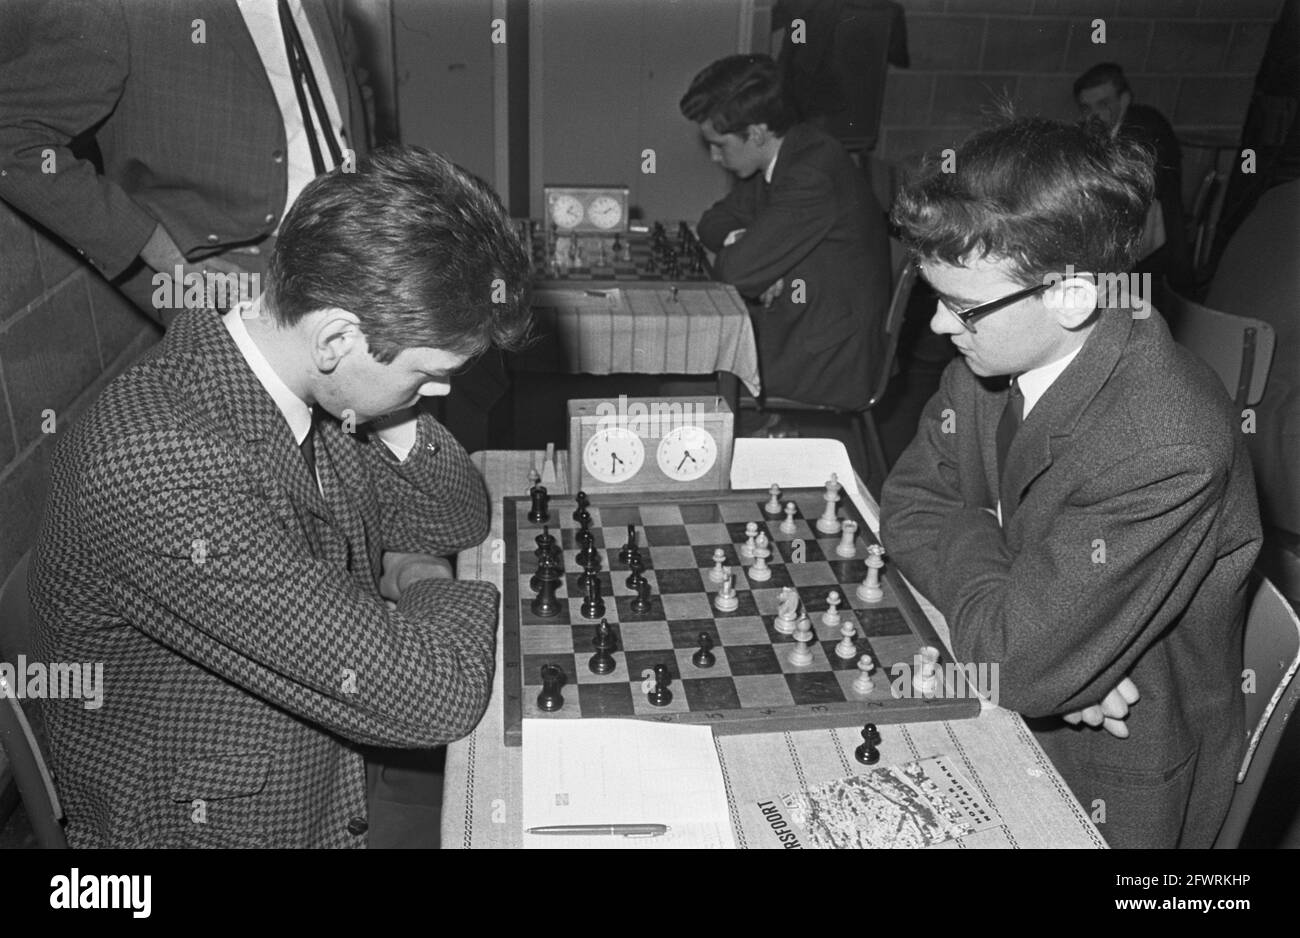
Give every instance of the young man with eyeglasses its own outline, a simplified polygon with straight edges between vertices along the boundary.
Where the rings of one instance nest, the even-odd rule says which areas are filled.
[[[1098,129],[1023,118],[975,135],[957,151],[955,173],[934,162],[899,196],[893,215],[939,300],[930,328],[949,337],[959,352],[882,491],[883,540],[900,569],[945,614],[958,660],[999,666],[1001,705],[1025,715],[1040,742],[1111,846],[1211,847],[1225,814],[1243,749],[1242,648],[1244,585],[1261,540],[1251,468],[1231,402],[1211,370],[1173,342],[1159,313],[1117,305],[1098,286],[1130,269],[1153,188],[1152,158],[1137,145]]]

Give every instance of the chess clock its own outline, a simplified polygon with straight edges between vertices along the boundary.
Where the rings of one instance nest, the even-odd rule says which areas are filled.
[[[733,413],[722,398],[708,396],[654,397],[574,400],[568,402],[570,491],[594,494],[614,492],[724,491],[729,489],[734,427]]]
[[[547,224],[554,225],[558,234],[608,234],[625,233],[628,229],[628,212],[629,190],[627,186],[545,186],[544,190]]]

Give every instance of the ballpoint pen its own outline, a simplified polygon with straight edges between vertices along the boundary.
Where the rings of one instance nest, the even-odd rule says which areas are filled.
[[[665,824],[586,824],[584,825],[561,825],[526,828],[527,833],[546,835],[609,835],[629,837],[657,837],[666,833],[671,829]]]

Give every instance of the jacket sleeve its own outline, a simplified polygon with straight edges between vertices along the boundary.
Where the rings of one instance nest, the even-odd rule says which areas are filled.
[[[838,212],[835,193],[829,176],[812,165],[798,164],[773,183],[767,204],[751,220],[743,237],[718,253],[716,270],[720,279],[735,286],[742,295],[753,297],[759,295],[776,281],[785,276],[823,241],[835,225]]]
[[[358,744],[429,747],[467,735],[481,718],[491,693],[498,592],[490,583],[429,579],[410,586],[394,611],[334,565],[310,557],[298,533],[280,519],[259,478],[249,473],[246,461],[209,436],[158,430],[119,435],[83,474],[81,500],[87,512],[88,549],[102,553],[108,566],[115,612],[160,643],[244,689]],[[166,475],[154,472],[158,452],[168,452]]]
[[[5,11],[6,24],[0,31],[0,198],[60,236],[109,278],[118,275],[139,255],[157,222],[114,183],[99,175],[89,161],[73,156],[71,142],[103,121],[114,110],[128,76],[129,60],[125,23],[119,0],[86,3],[75,0],[45,0],[39,3],[21,3]]]
[[[726,237],[734,230],[747,228],[754,218],[756,207],[756,196],[753,181],[743,180],[734,185],[730,192],[706,211],[697,226],[697,234],[702,244],[715,254],[721,251]]]

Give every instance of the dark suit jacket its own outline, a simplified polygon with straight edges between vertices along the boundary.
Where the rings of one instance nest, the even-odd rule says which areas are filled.
[[[705,212],[698,226],[700,240],[717,254],[717,275],[748,298],[755,298],[782,277],[786,288],[770,310],[753,307],[765,394],[812,403],[859,409],[867,403],[875,383],[884,313],[889,301],[890,281],[888,236],[881,210],[864,176],[833,137],[806,125],[794,125],[785,136],[769,187],[761,171],[747,180],[738,180],[728,195]],[[727,234],[738,228],[748,229],[742,239],[729,247],[722,247]]]
[[[400,465],[379,440],[345,433],[333,420],[320,421],[315,455],[326,495],[317,489],[283,416],[251,372],[220,320],[207,310],[183,313],[159,347],[111,385],[56,449],[48,508],[35,553],[31,591],[41,621],[35,644],[41,660],[104,662],[103,708],[92,712],[75,700],[43,701],[54,762],[73,846],[261,845],[291,847],[362,846],[367,802],[365,764],[358,746],[431,747],[467,735],[481,718],[490,697],[498,594],[490,583],[426,579],[410,586],[393,612],[377,594],[382,550],[447,554],[482,541],[490,528],[486,488],[461,447],[428,415],[420,417],[417,445]]]
[[[1037,720],[1038,738],[1112,846],[1209,847],[1223,821],[1243,750],[1242,663],[1243,589],[1261,540],[1254,485],[1239,422],[1215,374],[1172,340],[1159,314],[1136,321],[1124,310],[1104,310],[1082,350],[1032,410],[1014,440],[1000,492],[1006,529],[983,509],[997,505],[996,431],[1007,393],[979,381],[960,358],[947,368],[914,440],[891,472],[882,493],[883,541],[901,570],[946,616],[958,659],[999,664],[1001,705]],[[1059,716],[1098,702],[1126,675],[1142,693],[1128,720],[1130,739],[1064,723]]]
[[[1159,111],[1149,106],[1131,104],[1125,113],[1120,129],[1121,136],[1140,142],[1156,155],[1156,197],[1160,202],[1166,237],[1165,245],[1137,264],[1137,270],[1152,273],[1156,281],[1166,276],[1176,288],[1187,288],[1191,275],[1191,265],[1186,236],[1182,189],[1182,164],[1181,149],[1172,127]]]
[[[261,239],[278,225],[286,196],[284,123],[258,52],[234,0],[45,0],[8,11],[0,40],[0,190],[0,197],[59,235],[110,279],[130,266],[160,221],[187,257]],[[365,151],[366,133],[359,87],[345,66],[348,40],[340,0],[303,0],[329,76],[346,127],[349,146],[359,154]],[[103,157],[103,174],[69,150],[70,140],[92,129]],[[41,171],[45,149],[54,151],[57,173]],[[196,20],[202,20],[205,42],[195,44]]]

